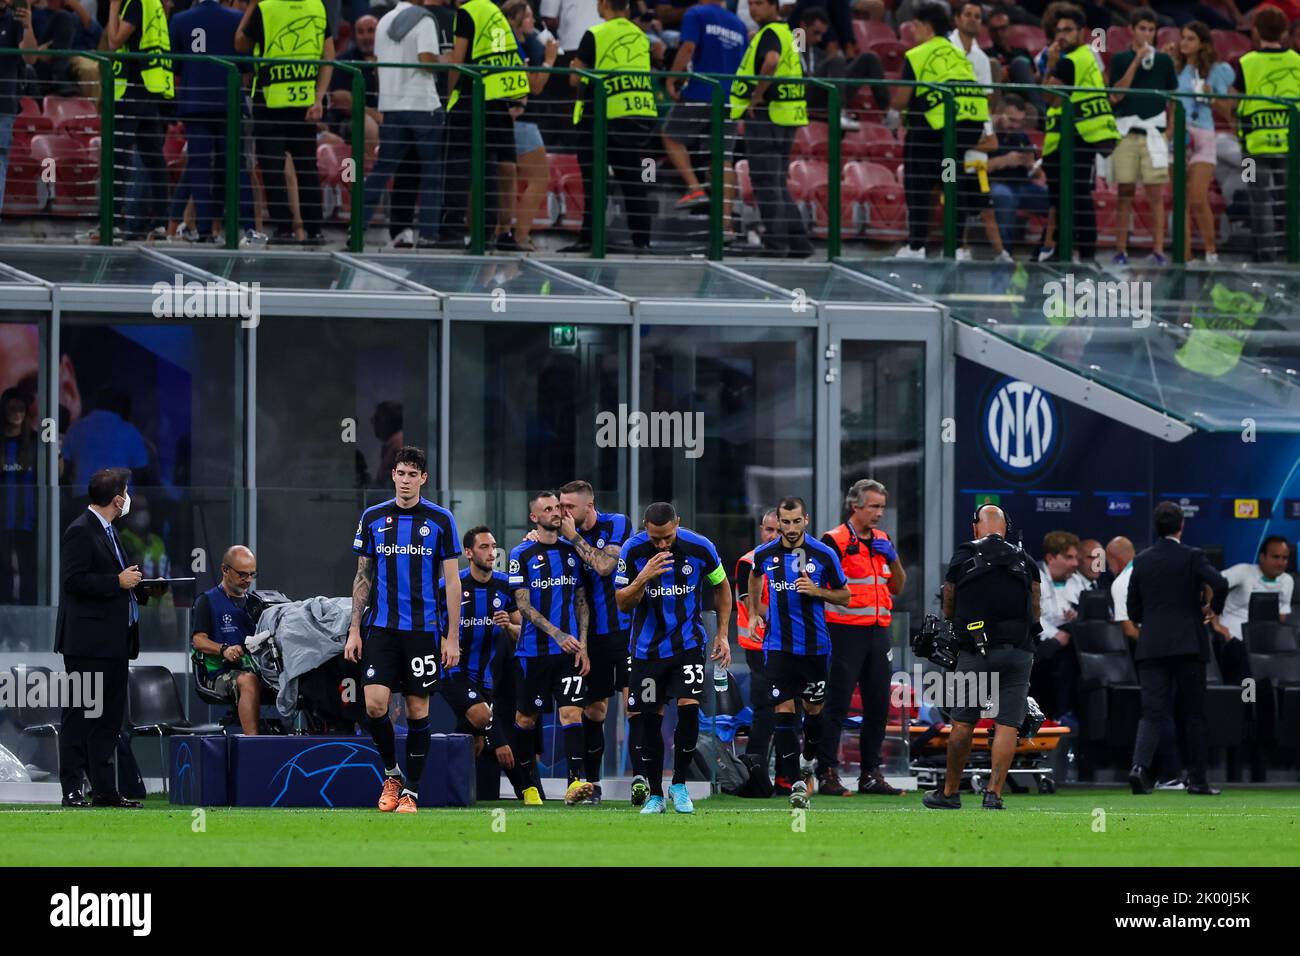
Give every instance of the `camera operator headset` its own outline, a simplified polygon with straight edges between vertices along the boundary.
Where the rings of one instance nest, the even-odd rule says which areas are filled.
[[[952,622],[958,645],[956,671],[960,674],[996,674],[996,727],[992,748],[992,771],[983,802],[984,809],[1003,809],[1001,793],[1027,713],[1030,675],[1033,663],[1033,642],[1039,631],[1039,576],[1035,565],[1018,546],[1006,540],[1009,528],[1007,516],[998,505],[983,504],[972,515],[974,540],[959,545],[952,556],[943,589],[943,618]],[[959,787],[969,754],[975,725],[981,714],[980,701],[966,701],[951,709],[952,728],[947,749],[947,773],[943,789],[926,793],[923,803],[932,809],[960,809]],[[955,681],[953,688],[981,687],[977,680]]]

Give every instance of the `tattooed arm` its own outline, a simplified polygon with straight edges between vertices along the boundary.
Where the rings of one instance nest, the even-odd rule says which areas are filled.
[[[576,653],[581,646],[578,640],[572,636],[565,633],[546,618],[541,612],[531,605],[529,588],[514,590],[514,595],[517,606],[523,620],[530,622],[538,629],[552,638],[568,653]]]
[[[373,585],[376,570],[375,559],[364,555],[359,557],[357,571],[354,579],[352,593],[352,611],[348,637],[344,652],[345,659],[352,662],[360,662],[362,646],[361,633],[361,622]]]
[[[586,599],[585,592],[582,588],[577,588],[574,596],[576,613],[578,624],[580,648],[575,662],[580,675],[586,676],[590,669],[590,663],[588,655],[588,644],[589,606]]]
[[[597,549],[579,535],[571,543],[583,561],[601,577],[607,577],[613,572],[617,565],[621,550],[619,545],[615,544],[608,545],[603,549]]]

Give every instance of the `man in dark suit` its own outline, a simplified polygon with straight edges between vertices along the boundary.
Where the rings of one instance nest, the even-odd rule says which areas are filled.
[[[1182,509],[1172,502],[1161,502],[1153,512],[1157,542],[1134,558],[1127,596],[1128,618],[1141,626],[1135,653],[1141,691],[1142,711],[1129,781],[1134,794],[1152,793],[1150,769],[1164,727],[1172,714],[1175,692],[1185,725],[1186,755],[1190,777],[1186,792],[1199,795],[1218,795],[1207,781],[1207,751],[1204,702],[1210,648],[1205,623],[1207,616],[1206,591],[1210,594],[1208,605],[1216,614],[1222,610],[1229,584],[1199,550],[1180,543],[1184,520]]]
[[[117,739],[126,715],[129,660],[137,658],[139,605],[147,602],[147,592],[139,587],[142,577],[138,567],[132,564],[111,522],[129,513],[129,469],[98,470],[88,481],[89,508],[69,524],[61,543],[61,598],[58,614],[55,650],[63,654],[66,673],[81,674],[82,686],[99,690],[97,707],[66,707],[63,712],[60,746],[60,772],[64,807],[106,806],[138,809],[143,804],[123,798],[117,790],[113,758]],[[94,798],[89,803],[81,793],[83,776],[89,774]]]

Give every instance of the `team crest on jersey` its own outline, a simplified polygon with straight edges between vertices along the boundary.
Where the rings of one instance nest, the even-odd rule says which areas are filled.
[[[464,591],[462,596],[464,600],[468,600],[470,598],[470,594],[468,591]]]
[[[500,608],[502,605],[502,599],[498,596],[494,598],[492,604],[494,608]]]
[[[362,532],[362,528],[363,524],[361,519],[359,519],[355,534],[356,537],[360,537]]]
[[[596,544],[597,549],[603,549],[606,543],[603,538],[598,538]]]
[[[804,566],[804,572],[810,575],[816,570],[816,566],[814,562],[810,561]]]
[[[543,701],[540,696],[535,698],[535,706],[539,707],[543,706]]]
[[[626,573],[627,568],[625,559],[621,558],[618,561],[617,570],[621,573]]]
[[[628,698],[628,707],[630,708],[636,706],[636,700],[635,696],[630,694]]]
[[[692,566],[688,563],[683,566],[682,571],[683,575],[689,575],[693,573]]]
[[[469,690],[467,695],[469,699],[473,700],[478,696],[474,690]]]
[[[771,693],[772,697],[779,697],[780,693],[779,689],[773,686]]]
[[[573,567],[575,563],[574,558],[570,556],[567,560],[567,562],[568,566]]]
[[[420,526],[419,533],[422,536],[427,536],[430,532],[429,525],[425,524]]]
[[[509,563],[509,572],[513,574],[517,574],[520,570],[520,565],[518,559],[511,559]]]
[[[366,674],[366,678],[373,678],[375,675],[375,668],[372,666],[367,669]]]

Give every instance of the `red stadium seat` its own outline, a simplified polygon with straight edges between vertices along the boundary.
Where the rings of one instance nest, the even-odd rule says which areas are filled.
[[[887,23],[880,21],[872,21],[860,19],[853,19],[854,41],[860,52],[867,50],[877,41],[898,39],[895,32]]]
[[[828,178],[828,169],[824,162],[797,158],[790,163],[788,171],[788,183],[791,194],[796,203],[806,204],[813,201],[815,191],[819,186],[824,187]]]
[[[559,223],[561,227],[572,230],[580,229],[585,207],[585,195],[579,163],[576,154],[557,154],[547,153],[550,178],[549,192],[559,200],[561,212]]]
[[[735,170],[740,197],[742,202],[751,205],[755,204],[752,183],[749,173],[748,160],[742,159],[735,163]]]
[[[53,181],[48,184],[50,194],[49,211],[55,215],[88,216],[98,212],[97,198],[99,177],[98,152],[90,150],[86,145],[60,133],[38,135],[33,138],[31,146],[32,160],[39,169],[53,168]]]
[[[870,47],[870,51],[876,54],[880,59],[887,77],[896,78],[901,74],[904,61],[905,53],[908,48],[903,42],[894,40],[885,40],[875,43]]]
[[[53,125],[49,118],[37,113],[31,113],[24,111],[15,116],[13,127],[13,143],[15,149],[20,143],[28,147],[33,136],[53,132]]]
[[[876,241],[899,241],[907,236],[907,210],[903,188],[889,175],[890,182],[870,185],[867,189],[865,204],[865,236]],[[871,164],[864,164],[870,173]],[[887,174],[888,170],[876,166]]]
[[[55,130],[63,133],[84,145],[88,142],[90,137],[98,134],[100,130],[100,119],[96,105],[93,100],[87,98],[46,96],[43,105],[43,113],[51,122]]]
[[[1048,45],[1046,35],[1040,27],[1033,25],[1017,24],[1009,27],[1007,33],[1007,42],[1010,47],[1020,47],[1035,55]]]
[[[3,207],[0,211],[4,216],[39,213],[48,202],[48,188],[40,182],[41,166],[32,158],[29,139],[20,140],[15,137],[8,159],[5,182],[5,193]]]
[[[880,186],[899,186],[899,182],[890,167],[870,162],[862,162],[858,164],[866,188],[874,188]]]
[[[825,123],[811,121],[808,125],[798,128],[791,153],[792,158],[817,159],[825,160],[827,153],[828,129]]]
[[[1181,29],[1175,26],[1173,27],[1162,27],[1157,31],[1156,42],[1157,49],[1162,50],[1169,44],[1177,44],[1181,36]]]
[[[1104,59],[1108,62],[1111,57],[1123,51],[1131,48],[1132,38],[1132,30],[1127,26],[1111,26],[1106,32],[1105,37]]]
[[[1212,30],[1212,37],[1214,45],[1220,59],[1226,61],[1238,59],[1252,48],[1252,43],[1249,37],[1234,31]]]
[[[901,161],[902,153],[901,145],[890,130],[879,124],[863,124],[860,129],[845,134],[841,149],[843,159],[864,159],[892,166]]]

